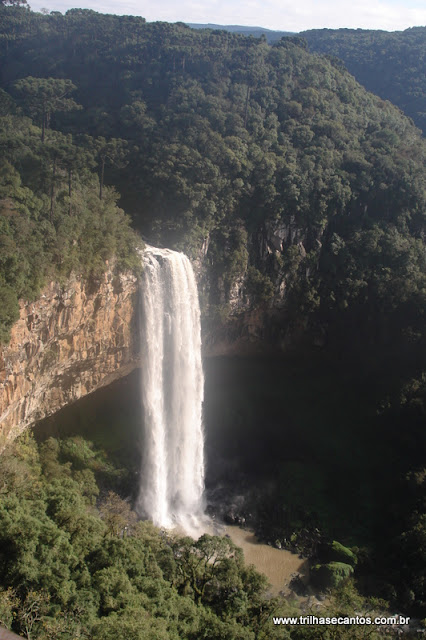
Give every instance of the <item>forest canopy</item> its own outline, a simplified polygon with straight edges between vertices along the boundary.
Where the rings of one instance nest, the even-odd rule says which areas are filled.
[[[397,105],[405,114],[411,117],[416,125],[426,134],[426,26],[419,26],[400,31],[390,32],[376,30],[350,29],[341,29],[337,30],[327,29],[306,31],[301,34],[307,41],[311,51],[334,56],[342,60],[347,68],[366,89]]]
[[[416,125],[426,133],[426,99],[425,76],[426,52],[426,27],[417,26],[401,31],[368,30],[359,28],[355,29],[344,28],[338,29],[313,29],[301,32],[297,35],[293,33],[250,27],[191,24],[196,29],[220,29],[265,39],[270,44],[275,44],[286,35],[294,42],[296,38],[301,42],[305,42],[311,52],[321,53],[334,58],[335,63],[345,66],[367,90],[395,104],[407,115],[411,117]]]
[[[38,444],[27,434],[3,453],[0,476],[0,625],[35,640],[71,639],[112,640],[125,634],[126,640],[199,640],[250,640],[288,637],[297,640],[318,638],[319,626],[273,625],[272,616],[297,616],[300,612],[296,605],[266,595],[267,579],[245,563],[241,552],[228,537],[204,535],[197,540],[158,530],[149,522],[138,521],[127,500],[119,496],[130,470],[121,467],[104,450],[77,436],[58,440],[51,437]],[[349,581],[331,594],[321,616],[352,616],[355,609],[365,615],[382,610],[384,603],[374,599],[365,599],[358,595]],[[355,640],[363,638],[363,628],[354,624],[345,627],[345,637]],[[373,640],[381,636],[373,631],[369,636]]]
[[[336,59],[307,52],[306,42],[299,38],[283,38],[271,47],[264,40],[216,30],[193,30],[182,24],[146,23],[141,17],[103,15],[90,10],[72,9],[65,14],[38,15],[20,7],[1,8],[1,103],[5,119],[32,117],[42,133],[31,134],[35,145],[42,136],[48,112],[50,145],[43,145],[43,154],[31,150],[32,159],[19,164],[22,184],[39,194],[42,188],[47,206],[44,218],[59,216],[61,196],[69,209],[69,195],[65,194],[72,163],[76,186],[78,171],[86,173],[97,165],[101,207],[103,182],[116,186],[121,196],[120,203],[132,215],[133,224],[153,242],[162,243],[198,256],[202,246],[208,246],[209,288],[203,310],[207,313],[222,309],[237,283],[242,283],[243,305],[274,304],[284,289],[287,306],[302,316],[315,316],[314,325],[325,327],[343,317],[369,333],[385,322],[388,339],[401,338],[401,332],[417,335],[422,321],[417,311],[424,304],[425,143],[416,127],[392,104],[366,92]],[[272,228],[285,235],[281,248],[258,251]],[[57,101],[44,107],[40,96],[49,91],[49,100]],[[71,139],[75,148],[68,153],[65,148]]]

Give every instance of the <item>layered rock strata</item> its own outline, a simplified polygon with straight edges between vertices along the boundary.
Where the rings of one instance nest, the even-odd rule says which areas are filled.
[[[0,448],[10,439],[14,438],[28,426],[97,389],[127,374],[139,364],[138,313],[138,280],[131,274],[114,275],[110,269],[98,282],[88,282],[74,276],[63,286],[53,282],[46,286],[39,299],[32,303],[21,303],[20,317],[12,329],[10,343],[0,349]]]

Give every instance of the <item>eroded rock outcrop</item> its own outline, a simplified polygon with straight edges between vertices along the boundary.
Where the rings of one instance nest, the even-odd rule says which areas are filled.
[[[10,343],[0,349],[0,447],[9,439],[14,438],[28,426],[45,417],[52,414],[64,406],[128,373],[138,365],[139,358],[138,319],[138,279],[130,273],[114,275],[112,271],[107,271],[100,281],[90,283],[73,276],[63,287],[53,282],[46,286],[38,300],[32,303],[21,303],[20,317],[12,329]]]

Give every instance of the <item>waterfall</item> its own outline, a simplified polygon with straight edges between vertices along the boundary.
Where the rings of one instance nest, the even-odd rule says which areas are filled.
[[[141,392],[144,415],[144,451],[142,461],[141,481],[137,509],[141,515],[147,516],[158,526],[168,528],[178,525],[188,533],[198,529],[203,512],[204,470],[202,411],[204,384],[201,355],[200,314],[196,282],[190,261],[183,253],[147,246],[143,255],[144,266],[141,297],[141,321],[140,325],[142,364]]]

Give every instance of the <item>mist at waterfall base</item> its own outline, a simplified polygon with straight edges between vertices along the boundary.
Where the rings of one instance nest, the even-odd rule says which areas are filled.
[[[143,411],[143,450],[139,492],[135,510],[161,528],[177,527],[192,535],[200,535],[207,525],[208,519],[204,514],[204,439],[202,421],[202,408],[204,393],[204,379],[201,356],[200,312],[196,282],[190,261],[183,253],[147,246],[143,254],[144,267],[141,290],[140,329],[142,366],[141,383],[141,399]]]

